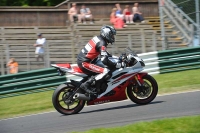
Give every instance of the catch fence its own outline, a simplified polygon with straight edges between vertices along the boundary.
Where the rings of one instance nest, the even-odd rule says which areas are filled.
[[[187,45],[191,47],[195,46],[199,46],[200,44],[200,5],[199,0],[159,0],[159,10],[162,33],[163,42],[162,43],[163,48],[167,48],[168,47],[167,44],[169,38],[166,34],[166,27],[164,27],[164,23],[165,21],[169,21],[174,25],[174,29],[178,32],[177,33],[180,37],[176,39],[183,39],[183,45]]]

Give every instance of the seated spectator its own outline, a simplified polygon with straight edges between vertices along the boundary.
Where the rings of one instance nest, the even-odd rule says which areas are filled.
[[[122,18],[120,19],[124,19],[124,15],[122,14],[122,10],[119,3],[115,4],[115,5],[117,9],[116,12],[116,16]]]
[[[145,22],[143,16],[142,18],[142,13],[140,12],[138,6],[140,5],[137,3],[135,3],[132,9],[133,13],[133,17],[134,15],[133,20],[134,22],[138,20],[142,23],[144,23]]]
[[[72,3],[72,7],[69,9],[68,13],[70,21],[71,22],[76,22],[78,19],[78,22],[82,22],[80,20],[80,15],[78,15],[78,12],[76,7],[76,3]]]
[[[124,24],[123,18],[122,20],[121,18],[116,16],[116,14],[117,8],[113,8],[111,13],[110,16],[110,23],[113,24],[116,29],[119,29],[125,27],[127,26],[125,25]]]
[[[81,12],[80,17],[84,24],[86,24],[86,19],[89,19],[90,20],[90,24],[93,24],[93,17],[89,8],[86,8],[85,5],[82,5],[82,8],[80,10],[80,14]]]
[[[123,15],[124,13],[126,23],[133,23],[133,16],[130,10],[129,9],[129,5],[126,5],[124,10],[123,11]]]
[[[11,58],[7,64],[7,67],[9,67],[9,72],[10,74],[14,74],[18,73],[18,64],[15,60],[14,58]]]

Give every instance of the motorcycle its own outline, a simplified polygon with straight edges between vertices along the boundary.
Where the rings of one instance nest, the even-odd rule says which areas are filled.
[[[72,80],[72,79],[68,82],[62,84],[57,87],[54,92],[52,98],[52,102],[55,109],[60,113],[66,115],[75,114],[80,112],[83,108],[85,106],[100,104],[117,101],[125,100],[129,98],[134,103],[141,105],[147,104],[154,100],[157,95],[158,91],[158,86],[156,80],[152,76],[145,72],[142,72],[145,65],[144,61],[135,53],[129,48],[126,48],[124,53],[119,57],[113,56],[109,58],[114,62],[124,62],[126,65],[126,67],[117,69],[110,70],[108,76],[102,79],[97,81],[91,85],[91,91],[96,92],[95,95],[91,94],[86,94],[85,91],[80,88],[81,84],[88,80],[89,76],[82,72],[80,68],[75,64],[52,64],[52,66],[56,68],[59,74],[60,75],[64,75],[68,73],[81,77],[81,81]],[[104,65],[100,59],[96,59],[95,65],[103,67]]]

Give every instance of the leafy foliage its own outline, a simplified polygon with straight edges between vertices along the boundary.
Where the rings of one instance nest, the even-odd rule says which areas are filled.
[[[57,6],[55,5],[59,4],[65,0],[14,0],[16,1],[10,0],[0,0],[0,6]]]

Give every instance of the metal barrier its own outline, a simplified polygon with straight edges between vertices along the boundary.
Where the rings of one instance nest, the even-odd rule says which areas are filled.
[[[163,51],[157,52],[152,52],[144,54],[139,55],[140,57],[144,59],[146,66],[144,71],[146,71],[152,74],[166,73],[193,69],[200,68],[200,47],[196,47],[192,48],[186,48],[170,50]]]
[[[19,73],[17,74],[13,74],[0,76],[0,98],[4,98],[9,97],[26,94],[32,93],[45,91],[54,89],[54,87],[66,81],[66,77],[64,77],[58,76],[57,72],[55,68],[48,68],[46,69],[34,70],[32,71]]]
[[[66,77],[64,76],[58,76],[57,72],[55,68],[47,68],[45,69],[35,70],[27,72],[18,73],[18,74],[0,76],[0,98],[3,98],[15,96],[26,94],[51,90],[53,89],[60,84],[66,82]],[[149,74],[153,74],[166,73],[180,71],[200,68],[200,47],[196,47],[192,48],[188,48],[178,49],[156,52],[151,52],[147,53],[139,54],[139,57],[143,59],[146,65],[144,71],[148,72]],[[78,77],[71,75],[66,76],[74,79],[78,79]]]
[[[161,52],[158,53],[159,61],[160,73],[176,72],[177,71],[188,70],[198,68],[200,68],[200,47],[197,47],[193,48],[189,48],[185,49],[173,50]]]

